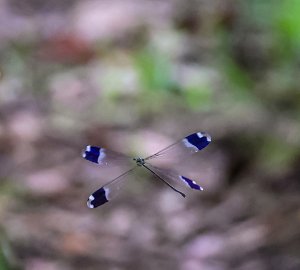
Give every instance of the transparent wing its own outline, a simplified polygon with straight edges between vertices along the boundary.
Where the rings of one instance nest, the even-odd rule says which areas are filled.
[[[193,180],[185,176],[181,175],[174,171],[169,169],[161,168],[152,165],[146,162],[145,167],[147,168],[153,173],[160,178],[164,180],[170,185],[173,187],[173,185],[202,191],[204,189],[199,185]]]
[[[85,150],[83,152],[81,156],[87,160],[100,165],[104,167],[125,166],[133,165],[132,164],[132,158],[129,157],[123,154],[106,149],[95,146],[89,146],[91,145],[87,146]]]
[[[139,166],[136,166],[131,169],[125,172],[119,176],[115,178],[103,186],[101,187],[90,195],[87,201],[87,206],[90,208],[95,208],[100,206],[111,200],[117,196],[124,186],[128,179],[132,178],[132,172]]]
[[[185,156],[193,154],[205,148],[211,141],[211,136],[204,132],[197,132],[187,136],[181,140],[171,145],[152,155],[144,159],[147,161],[160,158],[163,159],[163,158],[172,162],[173,163],[175,163],[184,158]]]
[[[95,146],[87,146],[82,156],[87,160],[105,167],[117,166],[118,169],[121,166],[131,166],[131,168],[94,192],[89,198],[87,202],[88,207],[95,208],[111,200],[119,193],[127,179],[131,178],[131,172],[140,166],[134,166],[133,159],[125,155],[119,153]],[[188,154],[196,153],[206,147],[211,141],[211,137],[207,134],[203,132],[198,132],[192,134],[154,154],[144,159],[146,161],[152,161],[157,159],[160,157],[170,160],[174,163],[174,158],[176,157],[178,162]],[[150,171],[175,191],[185,197],[185,194],[173,187],[171,183],[177,184],[198,190],[203,190],[203,188],[194,181],[184,176],[178,174],[171,170],[156,167],[147,162],[143,166]]]

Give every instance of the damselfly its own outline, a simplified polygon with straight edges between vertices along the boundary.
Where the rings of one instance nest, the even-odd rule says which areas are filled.
[[[179,174],[174,171],[153,165],[150,161],[160,157],[171,157],[179,153],[181,158],[185,158],[186,155],[194,154],[207,146],[211,142],[211,138],[206,132],[197,132],[192,134],[191,134],[169,146],[154,154],[145,158],[138,157],[132,158],[117,152],[95,146],[87,146],[82,155],[85,159],[101,166],[109,166],[124,163],[132,164],[130,169],[113,179],[90,195],[87,201],[87,206],[90,208],[95,208],[109,201],[114,198],[129,177],[131,172],[140,167],[151,172],[151,173],[177,193],[184,197],[186,196],[183,192],[174,187],[171,183],[174,182],[196,190],[203,190],[203,188],[197,184],[194,180]]]

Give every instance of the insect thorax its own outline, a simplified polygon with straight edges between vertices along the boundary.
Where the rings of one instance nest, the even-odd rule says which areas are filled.
[[[138,166],[143,166],[145,164],[145,160],[142,158],[136,157],[138,158],[133,158],[133,159],[136,163]]]

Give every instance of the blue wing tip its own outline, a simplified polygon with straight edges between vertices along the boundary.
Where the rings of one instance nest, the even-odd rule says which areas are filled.
[[[206,132],[198,132],[197,134],[199,138],[205,137],[208,142],[212,142],[210,141],[212,140],[210,135]]]
[[[105,154],[105,149],[95,146],[88,145],[85,149],[82,154],[82,157],[87,160],[95,163],[102,164],[102,162],[106,155]]]
[[[189,135],[183,139],[183,141],[186,147],[190,148],[194,148],[196,152],[197,151],[201,150],[204,148],[211,142],[211,137],[208,133],[204,132],[198,132]]]
[[[109,190],[106,188],[102,187],[96,191],[91,195],[89,197],[87,201],[87,206],[92,209],[102,205],[108,202],[107,193],[108,195]]]
[[[196,182],[184,176],[180,176],[180,179],[184,181],[190,188],[202,191],[204,190],[203,187],[199,186]]]

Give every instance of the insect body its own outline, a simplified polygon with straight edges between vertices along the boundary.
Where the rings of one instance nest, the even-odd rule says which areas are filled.
[[[102,166],[106,166],[122,164],[126,163],[128,166],[132,166],[130,162],[135,161],[135,165],[116,178],[112,180],[100,188],[90,195],[87,202],[87,206],[90,208],[95,208],[113,199],[119,191],[121,186],[126,182],[130,175],[136,168],[141,167],[149,171],[173,190],[185,198],[185,194],[177,189],[170,183],[172,182],[180,184],[196,190],[203,190],[203,188],[194,181],[184,176],[163,168],[153,166],[149,161],[159,157],[165,157],[177,155],[177,153],[181,153],[181,158],[185,158],[185,156],[196,153],[206,147],[211,141],[211,137],[206,133],[202,132],[198,132],[189,135],[177,142],[148,157],[144,158],[137,157],[133,158],[128,157],[120,153],[114,152],[107,149],[94,146],[87,146],[82,156],[87,160]]]

